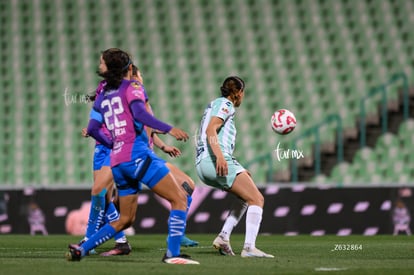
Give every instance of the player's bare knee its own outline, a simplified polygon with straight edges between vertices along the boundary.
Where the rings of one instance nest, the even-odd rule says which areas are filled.
[[[255,205],[259,206],[263,208],[264,204],[264,198],[262,194],[260,193],[253,195],[252,197],[247,200],[246,201],[249,206],[251,205]]]
[[[115,222],[113,222],[117,224],[113,227],[118,231],[123,230],[129,227],[133,224],[135,220],[135,216],[127,217],[128,216],[123,217],[121,216],[119,220]]]

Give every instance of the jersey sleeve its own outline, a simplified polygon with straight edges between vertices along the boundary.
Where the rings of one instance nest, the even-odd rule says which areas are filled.
[[[234,108],[231,102],[230,101],[220,100],[214,100],[212,104],[211,116],[215,116],[220,118],[224,121],[226,121],[229,116],[234,112]]]
[[[90,112],[90,114],[89,119],[93,119],[101,123],[103,123],[103,117],[101,112],[100,105],[102,100],[102,96],[100,95],[98,95],[97,99],[96,99],[92,108]]]

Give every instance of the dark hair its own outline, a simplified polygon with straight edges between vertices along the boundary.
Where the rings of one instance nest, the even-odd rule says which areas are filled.
[[[245,82],[240,78],[236,76],[230,76],[225,79],[221,87],[220,88],[222,96],[226,97],[240,90],[244,90],[245,86]]]
[[[129,54],[117,48],[111,48],[102,52],[102,59],[104,60],[107,67],[107,71],[102,73],[98,71],[98,74],[105,79],[107,83],[104,89],[106,90],[117,89],[120,85],[125,75],[128,71],[128,67],[132,64],[131,58],[130,58]]]
[[[138,76],[138,67],[136,65],[132,64],[132,75],[134,76]]]

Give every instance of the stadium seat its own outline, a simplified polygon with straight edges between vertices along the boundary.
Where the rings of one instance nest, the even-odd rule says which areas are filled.
[[[130,0],[72,1],[0,1],[0,44],[2,48],[0,70],[2,87],[16,87],[18,98],[0,96],[4,133],[0,139],[5,155],[1,159],[3,166],[0,171],[5,184],[44,184],[90,184],[92,144],[78,138],[79,130],[86,124],[91,104],[75,104],[65,106],[63,94],[66,88],[73,94],[83,94],[92,91],[99,79],[95,73],[100,51],[111,46],[127,49],[144,74],[146,87],[157,117],[181,127],[194,134],[206,104],[219,94],[219,87],[226,76],[236,74],[245,79],[247,87],[245,101],[237,112],[238,138],[235,151],[240,162],[244,163],[273,151],[279,139],[285,144],[306,129],[320,122],[327,115],[340,112],[344,127],[354,127],[359,111],[360,100],[372,88],[388,81],[391,74],[404,71],[412,81],[414,75],[412,61],[414,37],[412,30],[414,7],[411,1],[340,1],[246,1],[242,0],[210,1],[140,1],[138,5]],[[296,131],[284,139],[271,133],[269,122],[272,113],[281,107],[294,110],[298,123]],[[178,143],[166,136],[166,142],[179,146],[185,152],[183,157],[173,161],[199,183],[193,168],[194,145]],[[411,134],[403,126],[396,137],[402,147],[397,149],[407,167],[408,154],[404,153],[412,142]],[[30,156],[20,150],[42,143],[44,136],[49,147],[41,145],[47,152],[47,161],[39,162],[39,153]],[[382,161],[391,152],[378,142],[372,154]],[[335,129],[328,127],[321,132],[322,142],[333,142]],[[21,148],[9,148],[18,134],[17,127],[24,127]],[[349,171],[357,173],[345,176],[344,181],[354,182],[355,175],[362,173],[355,163],[349,163]],[[312,155],[313,138],[297,144],[308,155]],[[256,164],[252,171],[255,177],[262,180],[266,171]],[[12,111],[21,106],[24,98],[24,107],[32,112],[15,116]],[[379,98],[366,103],[368,112],[376,112]],[[396,85],[388,87],[387,95],[388,99],[397,99]],[[54,139],[73,148],[74,154],[59,149]],[[387,161],[377,172],[387,177],[391,168]],[[274,164],[275,171],[290,169],[287,162]],[[29,165],[24,169],[12,169],[6,161],[13,158],[16,166]],[[36,163],[42,163],[47,179],[39,178],[40,168]],[[404,181],[409,170],[403,167],[400,178]],[[329,182],[330,177],[319,176],[320,181]],[[73,166],[69,172],[65,170],[71,161]],[[49,133],[33,132],[41,128]],[[358,164],[363,165],[362,152]],[[24,159],[15,156],[24,153]],[[372,179],[364,174],[364,180]]]

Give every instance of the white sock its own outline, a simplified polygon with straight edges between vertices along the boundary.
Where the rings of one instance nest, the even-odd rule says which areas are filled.
[[[127,241],[127,239],[125,235],[124,236],[115,240],[116,243],[126,243]]]
[[[221,231],[219,235],[224,239],[222,240],[228,241],[230,238],[230,236],[234,227],[236,226],[238,221],[237,218],[232,215],[231,215],[227,217]]]
[[[247,249],[254,249],[256,240],[259,230],[262,218],[263,209],[261,207],[254,205],[252,205],[248,207],[246,217],[246,226],[245,239],[244,248]]]

